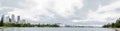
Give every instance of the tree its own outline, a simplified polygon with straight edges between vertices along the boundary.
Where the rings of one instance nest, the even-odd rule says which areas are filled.
[[[3,20],[4,22],[4,15],[1,17],[0,26],[3,26],[4,24]]]
[[[113,23],[112,22],[111,27],[115,28],[115,23]]]
[[[115,25],[116,27],[120,27],[120,17],[118,20],[117,18]]]
[[[115,23],[107,24],[109,25],[105,25],[102,27],[109,27],[116,28],[120,28],[120,18],[118,19],[117,19]]]
[[[105,28],[110,27],[111,24],[107,24],[107,25],[102,26]]]

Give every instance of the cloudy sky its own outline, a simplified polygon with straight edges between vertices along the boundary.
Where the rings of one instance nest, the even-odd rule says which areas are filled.
[[[23,18],[27,20],[28,22],[33,23],[61,23],[65,24],[78,25],[102,25],[113,22],[118,18],[120,17],[120,0],[0,0],[0,15],[10,15],[12,14],[19,15]]]

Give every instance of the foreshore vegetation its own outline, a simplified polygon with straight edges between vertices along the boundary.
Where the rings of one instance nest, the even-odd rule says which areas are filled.
[[[115,21],[117,22],[111,23],[110,23],[106,25],[102,26],[105,28],[120,28],[120,18]]]
[[[25,23],[10,23],[12,22],[8,23],[4,23],[4,16],[2,16],[0,22],[0,27],[59,27],[59,25],[55,24],[37,24]]]

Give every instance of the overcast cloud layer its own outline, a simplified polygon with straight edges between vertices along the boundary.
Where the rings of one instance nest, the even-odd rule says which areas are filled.
[[[24,18],[30,22],[33,23],[61,23],[65,24],[80,25],[103,25],[108,23],[113,22],[118,18],[120,17],[120,0],[0,0],[0,15],[4,15],[3,14],[7,15],[16,14],[14,15],[19,15],[23,18]]]

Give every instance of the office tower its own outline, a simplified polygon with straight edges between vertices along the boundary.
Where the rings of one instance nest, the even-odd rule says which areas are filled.
[[[2,21],[4,21],[4,15],[2,15],[1,20]]]
[[[8,19],[11,24],[12,20],[12,19],[10,18]]]
[[[26,23],[26,20],[24,18],[21,23]]]
[[[4,24],[4,15],[2,15],[0,23],[0,26],[3,26]]]
[[[17,23],[21,22],[20,21],[20,16],[17,16]]]
[[[8,24],[9,20],[9,16],[6,16],[5,18],[5,22],[7,22]]]
[[[13,13],[11,17],[11,22],[15,23],[15,15]]]

